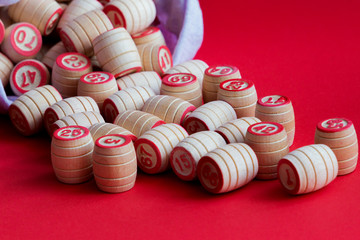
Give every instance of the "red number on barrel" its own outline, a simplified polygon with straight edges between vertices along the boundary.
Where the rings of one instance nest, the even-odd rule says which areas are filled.
[[[334,120],[329,120],[325,123],[327,124],[327,128],[340,128],[344,127],[344,124],[341,119],[332,119]]]
[[[217,186],[218,182],[218,176],[216,172],[212,172],[210,167],[208,166],[204,166],[202,170],[202,176],[209,181],[210,185],[215,186]]]
[[[272,126],[271,126],[262,125],[258,126],[252,128],[258,132],[266,134],[268,134],[275,130],[276,130],[276,128]]]
[[[29,83],[33,84],[35,80],[36,76],[36,72],[31,72],[33,71],[28,70],[25,74],[25,72],[23,73],[22,74],[23,81],[22,82],[21,87],[23,87],[23,88],[28,86],[31,84]],[[27,81],[27,77],[26,74],[27,72],[27,74],[29,77],[29,79],[30,83]]]
[[[17,32],[16,37],[16,41],[19,43],[23,43],[25,41],[27,33],[23,30],[21,30]],[[30,49],[34,48],[33,47],[32,44],[33,44],[36,38],[36,36],[33,36],[31,40],[29,41],[31,42],[25,43],[25,47],[29,48]]]
[[[152,155],[148,152],[145,150],[143,146],[141,146],[140,149],[140,161],[143,165],[147,167],[151,167],[152,165],[152,160],[150,158]]]
[[[122,141],[121,140],[121,139],[116,140],[114,139],[108,138],[110,139],[106,139],[104,142],[108,144],[117,144]]]
[[[183,155],[179,155],[181,156],[175,160],[179,167],[182,172],[184,170],[183,167],[189,169],[191,167],[190,163],[185,154],[181,154]]]

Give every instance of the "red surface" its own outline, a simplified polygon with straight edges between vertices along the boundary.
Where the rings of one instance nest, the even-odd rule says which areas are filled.
[[[353,174],[339,177],[323,189],[314,193],[292,197],[285,192],[278,181],[254,181],[242,188],[228,194],[214,195],[207,193],[198,182],[182,182],[171,171],[158,175],[148,175],[139,171],[135,188],[122,194],[107,194],[97,190],[94,180],[80,185],[65,185],[57,181],[52,170],[50,158],[50,141],[45,134],[32,137],[24,137],[15,132],[7,117],[1,116],[0,121],[0,172],[0,234],[2,239],[185,239],[358,239],[360,235],[360,193],[359,189],[360,175],[358,167]],[[229,64],[237,66],[244,78],[252,80],[255,84],[259,97],[271,94],[282,94],[290,97],[294,106],[296,118],[295,148],[313,143],[315,129],[318,121],[332,117],[345,117],[353,121],[356,129],[360,129],[359,97],[360,81],[360,36],[359,1],[297,1],[273,0],[209,1],[201,0],[205,23],[205,37],[203,46],[196,57],[210,64]]]

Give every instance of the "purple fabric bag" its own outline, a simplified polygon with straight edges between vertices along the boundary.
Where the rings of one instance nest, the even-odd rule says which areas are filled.
[[[167,44],[172,53],[174,65],[184,62],[191,59],[195,56],[203,41],[203,20],[201,8],[198,0],[154,0],[157,11],[157,17],[160,23],[158,26],[163,33]],[[16,98],[16,96],[7,96],[0,80],[0,114],[7,114],[8,107]],[[20,0],[0,0],[0,6],[12,5]]]

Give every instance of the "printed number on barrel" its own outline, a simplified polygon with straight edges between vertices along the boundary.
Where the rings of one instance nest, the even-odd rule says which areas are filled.
[[[171,62],[170,58],[169,53],[166,49],[162,48],[161,47],[159,54],[160,62],[160,66],[163,71],[165,71],[169,69],[170,67],[171,69]]]
[[[266,134],[268,134],[272,132],[277,129],[277,128],[273,126],[261,125],[259,126],[253,127],[252,129],[259,133]]]
[[[242,89],[246,87],[245,82],[241,81],[233,81],[231,82],[225,86],[226,89],[231,90],[238,90]]]
[[[208,71],[214,75],[225,75],[231,72],[232,70],[231,68],[227,67],[215,67],[209,70],[211,71]]]
[[[149,158],[153,156],[148,152],[147,152],[143,146],[141,146],[140,149],[140,162],[146,167],[151,167],[152,165],[152,160]]]
[[[62,131],[61,131],[59,135],[63,137],[76,137],[82,134],[82,131],[79,129],[66,129]]]
[[[216,172],[213,172],[211,168],[209,168],[211,167],[207,165],[203,167],[202,171],[202,175],[204,179],[208,181],[210,185],[216,187],[218,184],[218,176]]]
[[[35,80],[36,76],[36,72],[31,72],[33,71],[28,70],[25,74],[25,72],[22,73],[22,81],[23,79],[21,87],[26,87],[30,85],[30,83],[33,84]],[[28,78],[29,76],[29,81],[27,81],[27,77],[26,74],[27,72]]]
[[[188,169],[192,166],[191,165],[188,159],[185,154],[181,154],[183,155],[180,155],[180,157],[175,159],[175,161],[179,167],[181,171],[184,171],[184,168]]]
[[[200,123],[199,125],[198,121],[191,121],[188,126],[188,128],[189,132],[193,133],[198,132],[201,128]]]
[[[106,80],[106,78],[99,73],[92,73],[94,74],[90,74],[85,77],[86,81],[95,83],[98,82],[102,82]]]
[[[193,78],[191,76],[185,75],[177,75],[173,76],[169,78],[169,82],[176,83],[183,83],[190,82]]]
[[[20,44],[23,44],[25,40],[27,35],[25,31],[23,30],[21,30],[16,33],[16,42]],[[33,46],[32,45],[36,39],[36,36],[33,36],[30,41],[30,42],[25,43],[24,46],[29,49],[33,49]]]
[[[273,97],[269,97],[267,101],[263,102],[269,104],[281,104],[285,102],[287,100],[282,96],[277,99],[276,98],[274,99]]]
[[[104,142],[107,144],[117,144],[121,142],[121,139],[116,140],[114,139],[108,138],[110,139],[106,139]]]
[[[25,129],[25,119],[20,114],[17,110],[15,111],[13,111],[13,113],[11,117],[12,121],[14,124],[15,125],[20,129]]]
[[[329,120],[325,123],[327,124],[327,128],[331,129],[338,128],[343,128],[344,126],[344,124],[342,120],[340,119],[331,119],[333,120]]]
[[[83,65],[85,65],[85,63],[82,59],[81,61],[77,56],[67,56],[69,57],[65,57],[63,60],[67,65],[72,67],[74,68],[78,68],[82,66]]]

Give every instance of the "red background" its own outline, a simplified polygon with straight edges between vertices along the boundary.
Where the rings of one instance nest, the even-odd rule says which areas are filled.
[[[212,195],[206,192],[198,182],[182,182],[171,172],[152,176],[139,172],[135,187],[131,191],[120,194],[108,194],[98,191],[93,180],[79,185],[67,185],[59,183],[53,174],[50,158],[50,141],[45,134],[26,138],[16,133],[7,116],[0,116],[0,143],[0,239],[29,239],[60,238],[93,239],[97,238],[148,239],[221,239],[286,239],[303,239],[308,238],[325,239],[355,239],[360,237],[359,218],[360,211],[359,168],[352,174],[340,177],[323,189],[313,193],[294,197],[285,193],[278,181],[254,181],[240,189],[223,195]],[[232,64],[239,68],[243,77],[254,81],[259,96],[274,94],[284,94],[293,101],[296,117],[296,131],[295,148],[313,143],[316,122],[329,117],[346,117],[352,120],[359,130],[360,115],[359,110],[360,101],[359,94],[360,38],[359,1],[312,1],[258,0],[220,1],[200,0],[204,15],[205,33],[204,44],[196,56],[210,64]]]

